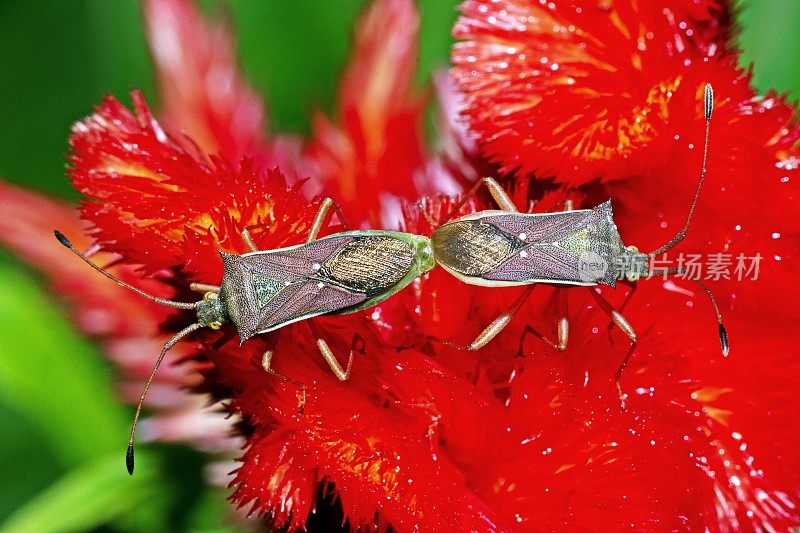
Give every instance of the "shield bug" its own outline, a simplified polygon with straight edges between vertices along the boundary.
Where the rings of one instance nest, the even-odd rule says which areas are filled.
[[[684,268],[651,269],[651,259],[671,249],[686,236],[705,176],[710,124],[713,108],[713,89],[708,83],[704,89],[705,139],[702,166],[698,184],[684,226],[669,242],[650,253],[641,253],[635,246],[624,246],[615,223],[610,200],[591,209],[573,210],[568,202],[564,212],[536,214],[518,212],[512,201],[495,180],[484,177],[462,200],[444,220],[450,219],[481,186],[485,186],[502,210],[481,211],[445,223],[435,230],[431,238],[436,263],[467,284],[497,287],[502,286],[529,285],[511,307],[488,325],[469,345],[459,346],[467,350],[479,350],[502,331],[538,284],[550,284],[558,286],[586,286],[597,304],[627,336],[631,344],[615,374],[615,382],[622,407],[626,404],[619,378],[638,344],[636,333],[621,313],[635,289],[635,282],[642,278],[685,274]],[[538,337],[560,352],[567,348],[568,326],[566,293],[562,290],[558,296],[557,340],[551,340],[530,325],[525,331]],[[618,311],[593,287],[601,284],[615,287],[618,279],[631,283],[632,288]],[[693,279],[708,296],[716,314],[722,352],[725,357],[729,353],[728,339],[719,308],[709,288],[701,280]],[[457,347],[450,341],[441,341]]]
[[[228,322],[235,326],[242,342],[253,336],[275,330],[292,323],[319,315],[352,313],[375,305],[399,291],[434,266],[431,244],[427,237],[394,231],[368,230],[345,231],[317,238],[331,208],[339,212],[334,202],[328,198],[323,201],[311,227],[306,243],[274,250],[258,250],[248,230],[243,229],[243,238],[252,251],[242,255],[220,252],[224,267],[221,285],[193,284],[192,289],[205,294],[198,302],[180,302],[156,297],[126,283],[95,264],[76,249],[60,231],[56,230],[55,235],[59,242],[96,270],[117,283],[158,304],[178,309],[195,310],[197,321],[181,330],[164,345],[140,397],[130,432],[126,461],[127,470],[132,474],[134,466],[134,436],[142,405],[154,377],[167,351],[183,337],[203,327],[218,329]],[[354,353],[351,349],[346,369],[342,367],[325,340],[309,324],[317,339],[316,343],[322,355],[337,377],[343,381],[349,378]],[[302,390],[301,410],[305,400],[305,386],[298,381],[271,370],[272,351],[263,355],[262,365],[266,372],[296,385]]]

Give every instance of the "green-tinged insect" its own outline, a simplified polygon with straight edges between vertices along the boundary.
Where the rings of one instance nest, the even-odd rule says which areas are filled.
[[[192,284],[192,289],[204,293],[203,299],[194,303],[173,301],[150,295],[122,281],[95,264],[77,250],[59,230],[54,231],[57,239],[90,266],[115,282],[154,302],[173,308],[196,310],[197,321],[180,331],[164,345],[139,400],[130,433],[125,463],[130,474],[134,470],[134,436],[142,405],[153,378],[167,352],[179,339],[203,327],[218,329],[228,322],[235,326],[242,342],[253,336],[275,330],[289,324],[319,315],[352,313],[375,305],[396,293],[434,266],[431,244],[427,237],[394,231],[368,230],[345,231],[317,239],[331,206],[338,210],[332,199],[324,199],[311,227],[306,243],[276,250],[258,250],[246,228],[241,235],[253,252],[239,255],[220,252],[225,269],[221,285]],[[309,325],[317,338],[317,345],[322,355],[338,378],[343,381],[349,378],[354,352],[351,348],[346,369],[341,366],[325,340]],[[305,386],[297,380],[275,372],[271,367],[272,351],[267,351],[262,360],[263,368],[272,375],[296,385],[302,390],[301,409],[305,402]]]
[[[685,274],[685,268],[656,269],[651,267],[651,260],[674,247],[686,236],[705,176],[711,115],[713,110],[713,89],[707,84],[704,91],[704,106],[706,125],[702,167],[698,184],[684,227],[667,243],[651,253],[640,253],[636,247],[623,244],[613,218],[610,200],[590,209],[572,210],[569,202],[564,212],[537,214],[519,213],[512,201],[495,180],[486,177],[467,194],[446,219],[451,218],[480,186],[486,186],[501,210],[477,212],[444,224],[434,231],[431,239],[436,263],[467,284],[497,286],[529,285],[509,310],[500,315],[469,344],[461,347],[468,350],[479,350],[503,330],[536,286],[541,283],[562,286],[586,286],[598,305],[629,338],[631,344],[615,375],[615,381],[623,409],[626,401],[620,383],[620,377],[637,345],[637,334],[621,313],[636,287],[635,282],[641,278]],[[535,335],[560,352],[566,348],[569,330],[566,295],[562,290],[558,299],[557,341],[553,341],[531,326],[526,326],[526,332]],[[632,289],[618,311],[593,288],[601,284],[615,287],[618,279],[632,283]],[[726,357],[729,351],[728,340],[719,308],[710,290],[701,280],[693,279],[708,296],[717,317],[722,352]]]

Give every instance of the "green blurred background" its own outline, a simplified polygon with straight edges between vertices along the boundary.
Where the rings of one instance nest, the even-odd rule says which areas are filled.
[[[46,293],[37,274],[0,249],[0,451],[0,531],[166,530],[225,531],[226,494],[205,487],[202,480],[203,456],[179,446],[143,447],[135,478],[128,478],[121,461],[132,410],[115,402],[111,369],[94,345],[75,332],[55,297]],[[75,201],[77,196],[64,176],[64,157],[70,124],[87,114],[106,92],[126,98],[130,87],[141,87],[151,102],[158,102],[137,3],[131,0],[92,0],[58,1],[0,0],[0,177],[47,194]],[[347,58],[354,22],[364,2],[357,0],[245,0],[224,2],[201,2],[206,9],[228,8],[233,14],[243,71],[267,101],[271,130],[308,133],[307,116],[318,106],[333,113],[338,75]],[[800,0],[751,0],[740,2],[742,65],[754,64],[755,85],[761,92],[773,87],[797,100],[800,89]],[[426,84],[433,69],[446,64],[451,42],[449,33],[456,16],[456,0],[419,0],[422,25],[417,83]]]

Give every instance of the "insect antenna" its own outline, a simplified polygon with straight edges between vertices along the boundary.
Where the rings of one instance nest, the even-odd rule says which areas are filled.
[[[54,234],[58,241],[91,267],[116,283],[121,286],[129,289],[149,300],[164,306],[180,309],[197,309],[197,303],[181,302],[174,301],[154,296],[147,293],[119,279],[94,263],[77,250],[64,234],[58,230],[54,230]]]
[[[715,311],[718,323],[718,331],[720,340],[721,350],[724,357],[729,356],[729,345],[727,331],[724,325],[722,315],[715,297],[708,286],[700,280],[692,278],[691,280],[699,286],[707,295]],[[685,267],[675,267],[667,269],[654,269],[648,272],[647,277],[650,278],[661,275],[684,275],[688,272]]]
[[[135,433],[143,404],[153,379],[163,360],[166,354],[180,339],[204,326],[199,323],[194,323],[180,331],[167,342],[162,349],[145,385],[138,402],[130,432],[128,446],[126,454],[126,465],[128,473],[132,476],[134,468],[134,445]]]
[[[702,163],[700,175],[697,187],[688,214],[685,224],[681,230],[667,243],[648,255],[658,255],[663,253],[674,247],[684,239],[688,231],[696,206],[705,177],[709,142],[711,120],[714,103],[714,94],[711,84],[706,84],[704,91],[705,136]]]

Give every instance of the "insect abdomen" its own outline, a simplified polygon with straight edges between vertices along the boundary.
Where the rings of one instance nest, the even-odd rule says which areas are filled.
[[[492,225],[485,224],[478,220],[465,220],[446,224],[438,229],[432,236],[434,255],[437,262],[451,269],[468,276],[481,276],[485,273],[494,269],[504,262],[519,244],[517,240]]]
[[[325,262],[320,274],[352,290],[364,293],[369,297],[384,292],[399,282],[407,275],[415,261],[415,252],[409,244],[399,239],[383,236],[360,236],[355,238]]]

